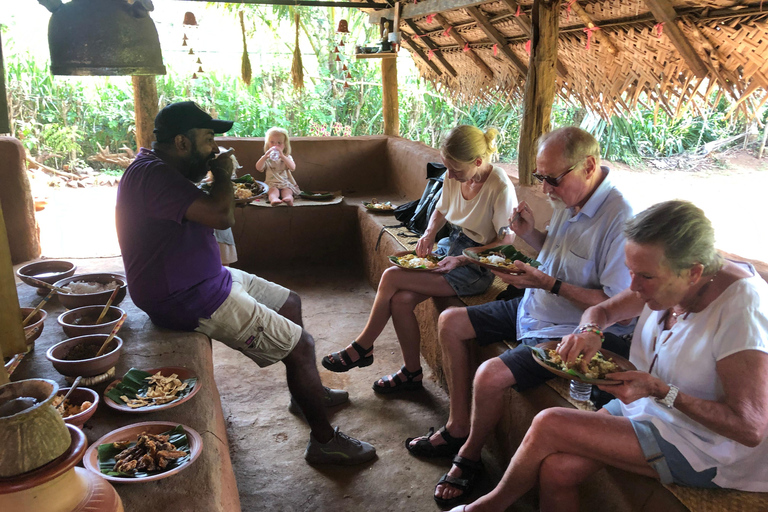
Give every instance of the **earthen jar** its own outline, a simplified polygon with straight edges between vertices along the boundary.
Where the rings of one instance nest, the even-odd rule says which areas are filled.
[[[30,379],[10,383],[0,386],[0,408],[4,408],[7,412],[0,415],[0,457],[0,477],[10,477],[22,474],[45,465],[63,454],[71,445],[71,437],[61,416],[50,403],[60,388],[54,381],[45,379]],[[34,399],[37,403],[14,413],[18,408],[8,406],[25,403],[24,397]]]
[[[11,478],[0,478],[0,510],[19,512],[124,512],[120,497],[109,482],[91,471],[75,466],[82,458],[87,447],[87,441],[82,431],[77,427],[69,425],[68,435],[70,439],[70,445],[64,454],[48,464],[31,472]]]

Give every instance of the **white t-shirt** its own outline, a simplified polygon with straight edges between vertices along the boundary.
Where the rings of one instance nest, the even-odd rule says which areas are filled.
[[[722,400],[724,394],[721,381],[716,373],[716,362],[728,356],[746,350],[754,350],[768,353],[768,285],[755,271],[751,265],[743,264],[754,275],[734,282],[702,312],[688,314],[687,319],[681,316],[670,330],[663,330],[663,311],[652,311],[646,306],[637,324],[630,351],[630,360],[640,371],[648,371],[654,356],[654,339],[658,356],[653,369],[653,375],[670,384],[676,385],[682,392],[698,398],[714,401]],[[751,448],[716,433],[676,409],[669,409],[647,396],[627,405],[621,404],[624,416],[637,421],[650,421],[659,431],[662,437],[677,448],[696,471],[717,467],[717,475],[712,481],[721,487],[760,492],[768,491],[768,437],[756,447]]]
[[[518,203],[514,186],[505,172],[501,168],[493,166],[490,174],[477,195],[470,200],[465,200],[461,192],[461,182],[445,176],[442,193],[435,208],[444,215],[447,221],[462,228],[463,233],[476,242],[482,245],[488,244],[497,238],[499,229],[509,224],[509,218]]]

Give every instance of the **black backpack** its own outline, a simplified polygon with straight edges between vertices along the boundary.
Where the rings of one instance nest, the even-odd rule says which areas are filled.
[[[427,227],[432,214],[434,211],[437,203],[441,196],[444,177],[446,168],[443,164],[431,162],[427,164],[427,184],[423,193],[421,199],[404,204],[396,208],[394,212],[395,218],[411,231],[423,235]],[[450,227],[447,222],[437,235],[436,241],[449,235]]]

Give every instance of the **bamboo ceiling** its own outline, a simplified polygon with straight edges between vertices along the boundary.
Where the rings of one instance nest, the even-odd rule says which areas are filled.
[[[712,91],[729,96],[749,118],[758,111],[768,96],[768,4],[731,1],[620,0],[587,1],[561,0],[557,93],[565,100],[581,104],[603,117],[626,113],[640,104],[662,109],[674,118],[689,109],[700,110]],[[399,26],[404,48],[410,51],[422,76],[431,81],[444,93],[459,97],[496,101],[501,98],[522,99],[529,58],[526,47],[530,37],[532,0],[500,0],[484,2],[476,0],[407,0],[402,6]],[[395,16],[391,10],[372,12],[372,22],[382,15],[391,19]],[[588,32],[587,25],[599,28]]]

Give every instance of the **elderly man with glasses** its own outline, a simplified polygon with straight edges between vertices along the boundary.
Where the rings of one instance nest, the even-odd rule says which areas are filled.
[[[451,506],[465,500],[471,492],[474,477],[480,468],[480,453],[486,439],[501,417],[504,391],[515,384],[518,392],[538,385],[554,376],[534,362],[526,346],[561,338],[577,329],[583,311],[628,288],[631,280],[624,259],[623,224],[634,215],[628,202],[609,180],[609,168],[600,165],[600,144],[588,133],[576,127],[565,127],[543,135],[539,141],[535,177],[540,180],[554,210],[547,231],[536,230],[534,215],[529,205],[522,201],[511,215],[510,228],[537,251],[541,265],[538,269],[518,261],[519,274],[496,273],[504,282],[525,290],[524,297],[463,308],[450,308],[439,315],[438,332],[449,377],[451,411],[446,426],[435,433],[406,441],[407,449],[416,456],[456,456],[451,471],[442,478],[435,490],[435,499],[442,506]],[[519,340],[522,345],[480,365],[474,380],[473,398],[469,351],[473,338],[481,345],[507,340]],[[620,336],[631,333],[632,325],[612,327],[605,335],[607,349],[626,354],[629,344]]]

